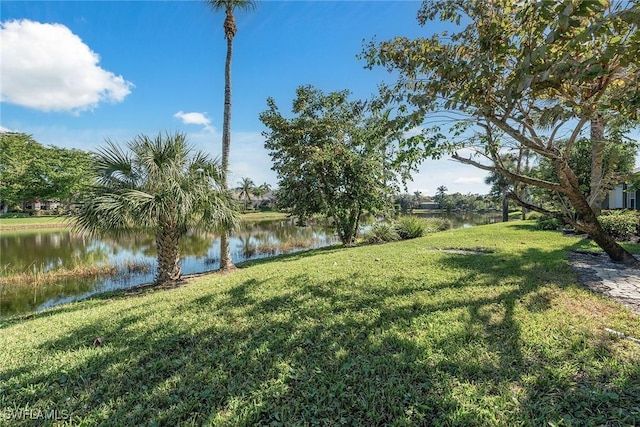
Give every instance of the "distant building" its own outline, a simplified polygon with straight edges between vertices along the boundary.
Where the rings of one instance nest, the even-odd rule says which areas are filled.
[[[23,202],[23,209],[27,211],[53,210],[57,209],[59,206],[59,201],[55,200],[46,200],[42,201],[37,199]]]
[[[441,209],[439,203],[435,202],[420,202],[418,205],[418,209],[433,210]]]
[[[603,208],[608,209],[629,209],[640,210],[638,203],[640,199],[640,190],[634,188],[625,183],[618,185],[611,190],[603,202]],[[633,175],[640,175],[640,168],[633,169]]]

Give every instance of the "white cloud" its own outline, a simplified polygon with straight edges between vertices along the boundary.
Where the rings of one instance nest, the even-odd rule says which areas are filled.
[[[463,176],[455,179],[453,182],[457,184],[470,184],[481,183],[485,182],[483,177]]]
[[[193,112],[187,113],[182,112],[184,111],[180,111],[176,113],[175,112],[174,117],[181,119],[184,124],[188,124],[203,125],[205,130],[209,132],[214,133],[215,129],[211,124],[210,119],[206,115],[206,113]]]
[[[0,67],[0,101],[6,102],[42,111],[66,111],[77,112],[94,108],[101,102],[122,102],[134,85],[123,78],[99,67],[99,55],[92,51],[81,39],[62,24],[50,24],[24,20],[3,22],[0,26],[0,55],[2,59]]]
[[[0,133],[8,133],[13,132],[12,130],[0,125]]]

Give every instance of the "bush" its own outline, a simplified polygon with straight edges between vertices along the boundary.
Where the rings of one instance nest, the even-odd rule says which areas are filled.
[[[386,223],[375,223],[371,228],[365,235],[364,238],[367,243],[382,243],[399,240],[399,237],[393,225]]]
[[[639,222],[637,213],[633,211],[618,210],[616,211],[608,211],[599,216],[598,219],[604,231],[616,240],[628,240],[638,234]]]
[[[411,239],[421,237],[425,234],[426,228],[426,223],[421,219],[417,217],[413,216],[403,216],[397,221],[395,225],[395,229],[400,238],[404,240],[407,239]]]
[[[536,227],[541,230],[557,230],[561,228],[563,224],[560,220],[554,217],[547,215],[540,215],[537,219]]]
[[[540,219],[543,215],[539,212],[533,211],[526,214],[526,219],[531,220],[536,220]]]
[[[446,218],[427,218],[422,220],[425,225],[426,229],[425,228],[425,233],[431,233],[448,230],[452,228],[452,224],[450,220]]]

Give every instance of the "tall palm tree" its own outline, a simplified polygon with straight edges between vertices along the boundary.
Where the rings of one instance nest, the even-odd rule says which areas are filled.
[[[259,187],[265,192],[265,194],[271,191],[272,189],[272,187],[269,183],[265,182]]]
[[[222,171],[218,163],[200,151],[196,152],[188,145],[184,134],[157,135],[154,139],[141,134],[127,143],[127,151],[111,141],[97,152],[98,175],[91,195],[75,216],[75,230],[96,234],[126,235],[141,230],[151,230],[155,235],[158,265],[156,283],[174,282],[181,279],[179,244],[180,238],[189,230],[219,231],[233,229],[239,220],[233,200],[222,187]]]
[[[215,11],[224,10],[226,15],[224,26],[225,37],[227,41],[227,48],[225,66],[225,79],[224,102],[222,147],[222,183],[225,190],[228,188],[227,179],[231,138],[230,137],[231,115],[231,65],[233,49],[233,39],[237,31],[234,13],[234,9],[245,10],[255,10],[255,0],[206,0]],[[229,247],[228,232],[223,232],[221,236],[221,244],[220,248],[221,258],[220,270],[226,270],[233,269],[234,266],[232,262]]]
[[[237,189],[240,191],[240,197],[244,198],[245,203],[244,204],[244,209],[246,212],[249,203],[251,202],[251,195],[255,188],[255,184],[249,177],[244,177],[238,182],[239,186]]]

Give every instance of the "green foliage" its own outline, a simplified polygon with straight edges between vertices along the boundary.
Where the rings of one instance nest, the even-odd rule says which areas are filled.
[[[433,233],[451,229],[452,224],[450,220],[445,218],[421,218],[413,216],[402,216],[397,220],[390,223],[384,222],[379,222],[374,224],[364,237],[365,242],[370,243],[380,243],[417,238],[429,233]]]
[[[628,240],[639,234],[640,223],[637,211],[623,210],[607,211],[598,217],[600,224],[606,233],[618,240]]]
[[[238,183],[238,187],[237,188],[240,192],[240,196],[244,201],[244,211],[247,211],[249,203],[251,202],[251,195],[255,193],[256,188],[255,184],[252,179],[247,177],[243,177]]]
[[[550,216],[546,214],[542,214],[536,218],[536,227],[540,230],[557,230],[561,228],[563,224],[560,220],[554,217]]]
[[[425,226],[425,234],[430,233],[444,231],[448,230],[452,228],[452,222],[447,218],[423,218],[422,221]]]
[[[421,237],[425,234],[426,229],[426,225],[424,221],[420,218],[413,216],[402,216],[396,221],[395,225],[395,229],[399,237],[404,240],[407,239],[411,239]]]
[[[373,41],[366,46],[362,55],[369,67],[382,66],[399,76],[394,84],[381,86],[383,99],[408,115],[419,116],[422,124],[435,123],[421,128],[423,155],[438,158],[450,153],[455,160],[504,176],[515,183],[542,188],[554,194],[560,194],[569,205],[551,211],[576,228],[590,233],[615,261],[633,262],[633,257],[598,229],[592,207],[598,206],[604,162],[608,146],[618,145],[633,126],[637,125],[640,88],[640,36],[638,29],[640,5],[637,1],[612,3],[603,1],[557,2],[444,0],[423,2],[418,14],[419,24],[426,26],[431,19],[456,23],[455,30],[422,38],[397,37],[381,42]],[[592,149],[585,167],[591,167],[594,191],[587,197],[569,161],[572,151],[589,123],[593,132],[588,144]],[[507,153],[519,158],[528,151],[549,160],[553,167],[554,179],[546,180],[535,176],[526,168],[511,169],[500,160]],[[520,199],[522,205],[535,203],[526,192],[515,191],[508,196]],[[454,117],[449,132],[442,132],[443,117]],[[599,131],[603,122],[610,125],[608,134]],[[461,154],[460,148],[467,148],[472,154]],[[538,204],[539,210],[549,207]]]
[[[633,140],[624,139],[610,140],[605,146],[603,154],[603,178],[600,191],[605,193],[626,180],[630,175],[635,165],[635,156],[638,150],[638,143]],[[589,196],[592,191],[591,184],[591,170],[592,142],[587,139],[579,139],[573,145],[568,162],[576,176],[580,190],[585,197]],[[540,188],[533,188],[532,195],[539,203],[553,206],[558,210],[570,205],[566,198],[555,192]],[[556,171],[551,159],[541,158],[533,173],[536,178],[548,181],[556,180]]]
[[[12,206],[31,200],[59,200],[64,203],[68,203],[79,198],[81,193],[91,184],[91,178],[95,169],[95,162],[90,153],[75,149],[67,149],[55,147],[44,147],[30,136],[22,133],[0,133],[0,190],[0,202]]]
[[[40,312],[25,318],[1,321],[0,376],[3,417],[15,408],[52,408],[72,414],[72,425],[332,425],[369,426],[392,425],[529,426],[558,425],[637,425],[640,414],[640,354],[635,343],[605,333],[602,325],[640,338],[640,317],[621,306],[575,285],[575,276],[567,266],[566,253],[584,240],[547,232],[532,232],[531,222],[519,222],[468,228],[392,244],[318,250],[250,264],[229,275],[210,275],[192,279],[187,285],[166,291],[149,289],[109,295]],[[484,253],[464,254],[445,252],[445,248],[478,249]],[[33,419],[19,418],[5,423],[18,426],[34,425]]]
[[[370,244],[383,243],[399,240],[401,238],[396,231],[394,223],[380,222],[375,222],[367,232],[364,237],[365,242]]]
[[[542,214],[538,212],[534,211],[526,214],[526,219],[531,220],[536,220],[542,217],[543,214]]]
[[[127,143],[127,151],[111,141],[97,153],[98,163],[97,183],[77,213],[73,213],[75,230],[95,234],[127,235],[142,229],[152,230],[155,234],[158,257],[158,282],[178,280],[181,274],[179,264],[179,239],[191,229],[219,232],[233,228],[239,219],[231,195],[224,190],[220,167],[203,152],[196,152],[187,144],[185,134],[175,134],[159,135],[153,139],[141,134]]]
[[[354,243],[360,217],[365,211],[374,214],[388,207],[388,195],[402,166],[395,166],[390,148],[392,140],[401,134],[390,120],[388,113],[383,113],[368,103],[348,100],[349,92],[343,91],[326,94],[310,86],[302,86],[297,89],[292,111],[295,117],[290,120],[282,116],[272,98],[267,100],[269,108],[260,115],[260,119],[267,127],[265,147],[269,150],[279,180],[278,203],[280,208],[288,210],[303,221],[314,214],[321,214],[332,220],[342,242],[346,244]]]

